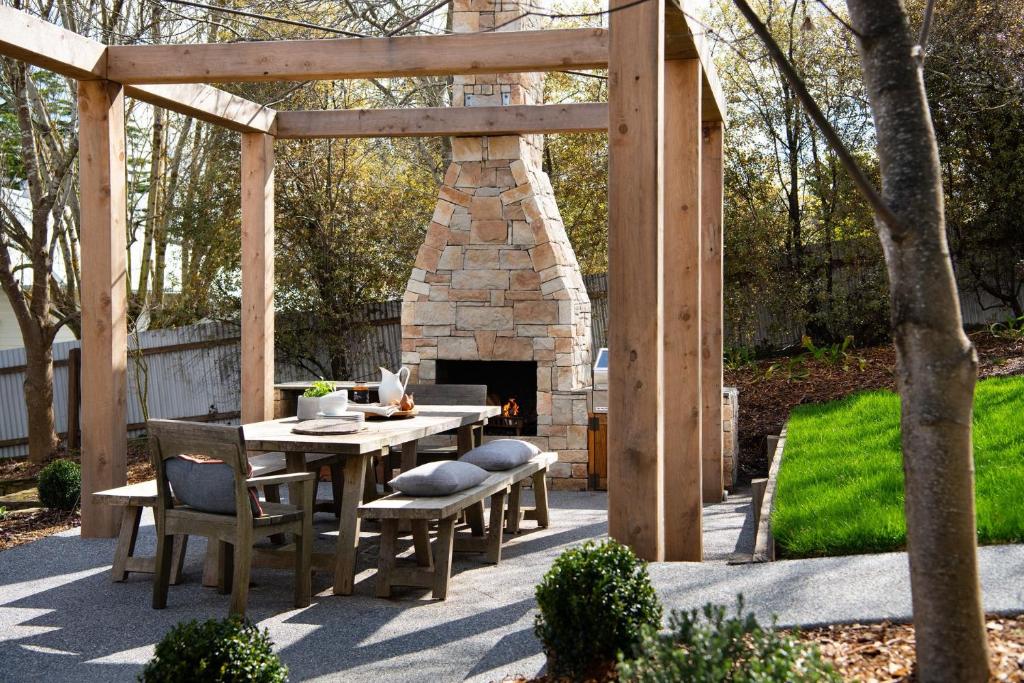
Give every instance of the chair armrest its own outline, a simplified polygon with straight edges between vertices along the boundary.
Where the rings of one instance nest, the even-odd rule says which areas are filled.
[[[303,472],[248,478],[246,484],[252,486],[258,486],[288,484],[311,482],[316,479],[316,474],[311,472]]]

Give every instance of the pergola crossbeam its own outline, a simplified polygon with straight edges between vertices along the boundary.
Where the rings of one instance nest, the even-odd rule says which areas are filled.
[[[130,97],[236,131],[273,134],[276,130],[275,121],[278,113],[273,109],[208,85],[198,84],[155,84],[151,85],[125,85],[125,92]]]
[[[134,46],[111,46],[108,50],[107,77],[122,83],[161,83],[326,80],[438,75],[531,72],[570,69],[605,68],[608,63],[608,35],[605,29],[566,29],[537,31],[408,36],[389,38],[354,38],[311,40],[260,41],[237,43]]]
[[[382,137],[496,135],[584,132],[606,132],[608,125],[608,109],[604,103],[490,107],[456,107],[401,109],[307,111],[278,112],[276,137],[285,139],[300,138],[349,138]]]
[[[108,77],[107,56],[108,47],[99,42],[70,31],[11,7],[0,5],[0,54],[19,60],[80,81],[105,79],[121,82]],[[276,111],[209,85],[196,84],[186,86],[150,85],[125,87],[125,94],[163,108],[242,132],[272,133]]]
[[[704,30],[698,25],[696,31],[691,28],[698,13],[693,0],[665,0],[665,55],[668,60],[698,59],[702,67],[702,79],[701,98],[702,120],[706,122],[726,122],[726,100],[720,84],[711,54],[709,43],[703,39]]]

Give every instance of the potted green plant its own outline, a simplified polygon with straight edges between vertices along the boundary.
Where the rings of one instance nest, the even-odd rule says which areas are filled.
[[[302,395],[298,397],[297,406],[297,419],[302,420],[315,419],[320,409],[320,398],[334,392],[334,384],[321,379],[313,382],[312,386],[307,389]]]

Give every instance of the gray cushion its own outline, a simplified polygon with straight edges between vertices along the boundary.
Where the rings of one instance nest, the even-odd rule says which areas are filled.
[[[401,474],[389,482],[394,489],[404,494],[412,496],[446,496],[476,486],[488,478],[488,472],[470,463],[455,461],[439,461],[421,465]]]
[[[236,511],[235,500],[235,473],[229,465],[218,460],[202,461],[185,456],[179,456],[165,460],[166,477],[175,498],[189,507],[205,512],[234,515]],[[260,516],[262,511],[252,491],[250,491],[250,503],[254,516]]]
[[[496,439],[471,450],[461,457],[460,461],[471,463],[488,471],[503,471],[520,466],[542,451],[532,443],[516,439]]]

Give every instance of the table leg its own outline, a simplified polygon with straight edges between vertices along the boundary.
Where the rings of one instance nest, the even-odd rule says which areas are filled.
[[[416,467],[417,463],[417,453],[418,441],[414,440],[402,444],[401,461],[401,470],[403,474]]]
[[[467,425],[458,428],[457,433],[457,455],[461,457],[463,455],[474,448],[474,425]]]
[[[365,471],[370,455],[348,457],[344,462],[344,490],[342,498],[335,572],[334,595],[350,595],[353,591],[356,560],[359,539],[360,521],[358,514],[358,507],[362,499]]]
[[[305,473],[307,470],[305,457],[305,453],[300,451],[288,451],[286,454],[286,471],[289,473]],[[295,484],[289,484],[288,492],[289,494],[289,504],[295,505],[297,501],[301,501],[303,497],[302,483]],[[314,489],[313,498],[315,502],[317,497],[317,493]]]

